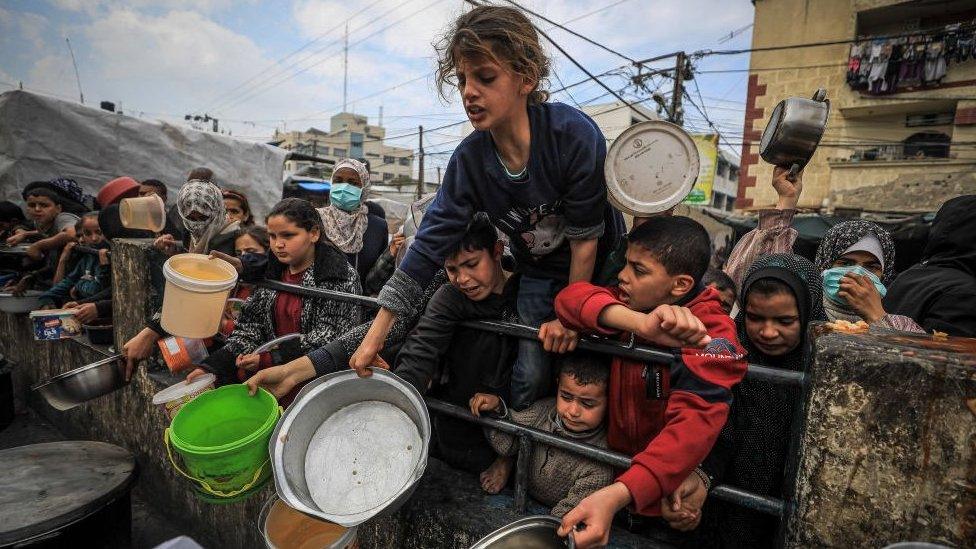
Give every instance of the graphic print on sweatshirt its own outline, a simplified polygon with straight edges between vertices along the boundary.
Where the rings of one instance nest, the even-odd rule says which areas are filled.
[[[527,250],[534,256],[544,256],[559,248],[566,239],[565,232],[566,221],[562,213],[562,201],[558,200],[552,204],[543,204],[530,209],[519,206],[512,207],[503,217],[497,220],[497,225],[505,232],[512,235],[519,235]]]

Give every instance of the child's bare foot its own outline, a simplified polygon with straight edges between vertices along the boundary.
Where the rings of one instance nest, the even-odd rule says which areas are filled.
[[[480,474],[480,480],[482,489],[489,494],[497,494],[503,489],[507,482],[511,473],[514,463],[513,457],[499,456],[485,471]]]

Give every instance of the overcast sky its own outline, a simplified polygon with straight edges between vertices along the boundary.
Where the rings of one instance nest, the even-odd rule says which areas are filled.
[[[212,0],[62,0],[6,1],[0,3],[0,93],[15,86],[78,101],[78,89],[65,38],[71,38],[87,105],[106,100],[116,102],[127,115],[178,121],[186,114],[207,114],[221,118],[221,126],[242,139],[267,140],[275,129],[328,128],[328,117],[342,109],[342,37],[347,21],[349,29],[349,110],[369,116],[375,124],[382,105],[388,137],[415,132],[418,125],[434,128],[465,119],[457,100],[441,101],[433,86],[433,43],[465,5],[461,0],[302,0],[283,2]],[[523,5],[633,59],[643,59],[679,50],[747,48],[751,40],[751,28],[728,40],[727,35],[752,23],[754,7],[746,0],[528,0]],[[688,89],[697,102],[699,90],[709,116],[731,143],[740,143],[749,56],[708,56],[695,63],[699,71],[739,71],[699,74]],[[548,34],[595,75],[629,64],[626,60],[595,47],[557,28]],[[566,103],[607,102],[612,100],[596,82],[587,82],[553,98]],[[586,76],[546,43],[555,60],[551,90],[582,80]],[[449,151],[456,145],[460,126],[425,135],[427,152]],[[693,131],[708,130],[701,116],[688,104],[686,127]],[[603,81],[616,91],[627,86],[627,74],[606,76]],[[430,169],[447,162],[444,154],[430,156]],[[416,137],[406,137],[394,144],[416,148]],[[631,99],[647,97],[631,87],[623,92]],[[663,93],[670,91],[670,81],[660,81]],[[672,58],[655,66],[673,65]],[[545,30],[549,24],[535,20]]]

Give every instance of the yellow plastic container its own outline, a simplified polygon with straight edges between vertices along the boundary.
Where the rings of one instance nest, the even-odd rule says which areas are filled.
[[[199,339],[210,337],[218,332],[226,301],[230,292],[237,282],[237,272],[234,267],[225,261],[200,254],[179,254],[170,258],[164,263],[163,272],[166,281],[161,318],[161,326],[171,334],[183,337]]]
[[[149,230],[153,232],[159,232],[163,230],[166,221],[165,202],[157,195],[153,194],[149,196],[123,199],[120,204],[119,214],[123,226],[127,228]]]

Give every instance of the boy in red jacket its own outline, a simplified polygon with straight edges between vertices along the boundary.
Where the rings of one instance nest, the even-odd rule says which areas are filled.
[[[619,286],[601,287],[585,282],[572,283],[557,295],[555,309],[562,324],[573,330],[617,337],[624,342],[636,337],[637,343],[682,348],[672,366],[614,357],[610,374],[608,444],[611,449],[634,456],[630,468],[617,477],[617,482],[588,496],[564,516],[559,534],[564,536],[581,522],[586,525],[574,533],[578,548],[607,543],[613,514],[626,507],[641,515],[660,516],[663,498],[674,492],[708,454],[727,418],[732,389],[747,371],[733,321],[724,311],[717,291],[700,283],[710,259],[710,240],[703,226],[687,217],[657,217],[649,219],[629,233],[625,267],[619,275]]]

